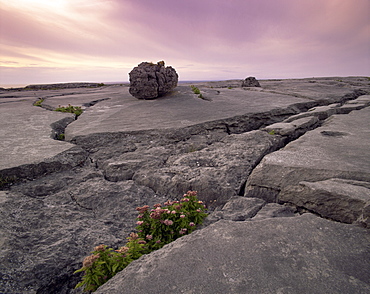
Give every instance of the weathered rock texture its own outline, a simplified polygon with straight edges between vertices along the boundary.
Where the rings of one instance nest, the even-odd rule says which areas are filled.
[[[242,84],[242,87],[261,87],[259,82],[258,81],[255,77],[249,77],[245,79]]]
[[[146,274],[151,272],[144,264],[157,256],[158,268],[164,278],[154,275],[153,293],[158,285],[172,285],[173,275],[179,274],[173,289],[162,288],[156,293],[181,293],[180,285],[190,293],[244,293],[247,286],[251,293],[270,293],[272,289],[285,293],[336,293],[362,293],[367,291],[369,260],[363,253],[368,251],[368,229],[338,222],[352,222],[366,226],[368,181],[365,177],[368,172],[368,151],[359,149],[368,139],[369,96],[370,86],[367,78],[354,77],[338,79],[334,78],[261,81],[261,88],[240,88],[242,80],[195,84],[208,100],[196,98],[188,85],[180,85],[171,97],[147,101],[136,99],[129,94],[127,87],[117,86],[95,88],[28,91],[5,91],[0,93],[0,125],[6,128],[0,128],[0,215],[2,220],[0,228],[0,293],[76,293],[73,289],[82,276],[73,274],[95,245],[104,244],[116,248],[124,244],[129,233],[135,226],[136,207],[178,198],[187,190],[198,190],[200,199],[206,201],[213,210],[205,225],[214,224],[197,233],[138,261],[127,268],[128,277],[135,274],[135,291],[142,291],[150,279]],[[287,167],[286,158],[280,159],[271,170],[263,169],[265,178],[255,176],[262,165],[272,156],[279,158],[280,152],[298,150],[296,158],[300,168],[284,174]],[[40,97],[52,109],[60,105],[83,106],[85,112],[74,121],[69,115],[34,106],[35,97]],[[329,169],[313,170],[314,180],[304,177],[317,153],[326,154],[324,167],[337,166],[343,173],[333,175]],[[299,153],[302,138],[312,138],[309,154]],[[64,129],[67,141],[52,140]],[[108,289],[131,289],[125,285],[111,284]],[[258,179],[255,186],[244,186],[247,180]],[[296,216],[311,209],[316,215]],[[205,281],[201,286],[198,278],[192,283],[194,273]],[[337,154],[333,154],[341,145],[346,146]],[[318,215],[340,221],[323,220]],[[258,194],[249,195],[250,187]],[[136,273],[137,264],[144,270]]]
[[[122,294],[161,293],[166,294],[177,293],[232,294],[249,293],[253,294],[268,293],[310,294],[345,293],[368,293],[370,289],[369,283],[370,277],[369,259],[370,255],[368,248],[370,237],[366,229],[333,222],[308,214],[297,217],[267,219],[260,221],[237,222],[222,220],[202,230],[181,238],[153,253],[145,256],[134,262],[97,290],[95,294]]]
[[[130,87],[129,91],[131,95],[137,98],[142,99],[153,99],[166,94],[173,90],[177,86],[178,80],[178,76],[174,68],[170,66],[165,67],[163,60],[155,64],[147,62],[143,62],[136,67],[129,73]]]
[[[347,115],[334,115],[327,119],[322,126],[305,134],[282,149],[266,156],[256,168],[248,179],[244,196],[261,198],[269,202],[290,203],[317,213],[328,218],[347,223],[361,223],[365,226],[369,226],[370,182],[370,138],[369,134],[370,116],[370,107],[354,111]],[[328,108],[328,113],[335,113],[336,108]],[[317,112],[306,112],[316,117]],[[297,118],[302,117],[296,114]],[[277,133],[281,133],[281,128]]]

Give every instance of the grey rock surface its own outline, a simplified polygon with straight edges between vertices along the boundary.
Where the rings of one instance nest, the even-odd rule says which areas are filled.
[[[85,110],[84,114],[66,128],[66,140],[85,144],[90,140],[102,142],[104,134],[111,140],[111,133],[144,131],[142,130],[182,129],[176,133],[188,131],[192,134],[217,129],[221,132],[238,133],[249,131],[283,120],[291,116],[320,105],[335,103],[339,103],[356,98],[367,93],[369,87],[367,78],[342,78],[348,83],[340,83],[328,78],[320,79],[284,80],[277,81],[273,80],[260,81],[262,88],[240,88],[241,80],[235,82],[239,88],[227,89],[231,81],[201,83],[197,85],[206,99],[200,99],[193,93],[189,84],[181,84],[169,95],[153,100],[136,99],[129,94],[127,87],[105,87],[96,89],[93,93],[90,89],[89,95],[94,93],[94,100],[108,98]],[[75,98],[71,95],[52,98],[48,98],[46,102],[53,101],[57,108],[59,99],[63,99],[63,104],[77,104]],[[83,99],[89,99],[86,94]]]
[[[269,135],[267,133],[259,131],[253,131],[240,134],[234,134],[226,136],[218,141],[208,145],[191,145],[187,148],[194,148],[192,149],[184,149],[182,154],[167,151],[162,147],[160,151],[155,147],[146,151],[138,150],[134,152],[122,155],[118,159],[120,163],[126,159],[132,158],[133,154],[136,154],[135,158],[141,158],[141,160],[135,162],[136,166],[130,170],[134,173],[132,179],[137,183],[150,188],[160,195],[176,195],[180,191],[196,190],[202,196],[202,200],[206,202],[211,207],[223,205],[230,197],[238,195],[244,186],[245,180],[251,172],[254,167],[259,163],[263,156],[282,146],[282,142],[281,138]],[[177,147],[182,147],[180,143]]]
[[[285,205],[269,203],[257,198],[242,197],[246,191],[245,183],[263,158],[281,151],[286,143],[316,132],[315,128],[324,123],[320,135],[328,141],[314,141],[312,155],[318,150],[329,150],[347,137],[353,138],[354,143],[344,150],[347,155],[361,154],[358,132],[368,133],[366,110],[369,102],[370,85],[367,77],[338,78],[260,81],[261,87],[241,88],[242,80],[197,83],[205,99],[200,99],[193,94],[189,84],[181,84],[169,95],[153,100],[139,100],[129,95],[128,85],[115,85],[96,88],[74,88],[39,90],[0,91],[0,125],[6,127],[0,129],[0,215],[3,221],[0,226],[0,293],[78,293],[72,289],[82,276],[73,274],[93,247],[103,243],[114,248],[122,246],[131,230],[135,228],[136,207],[178,198],[188,190],[198,190],[200,199],[206,202],[213,211],[209,223],[221,219],[223,234],[233,230],[235,223],[262,223],[252,229],[250,239],[259,230],[254,240],[260,245],[266,242],[266,236],[273,238],[280,232],[293,227],[298,211],[302,213],[308,209],[291,204],[289,199]],[[341,165],[348,173],[346,185],[356,185],[359,189],[347,186],[350,192],[368,188],[366,179],[352,178],[351,171],[355,162],[346,162],[346,157],[337,154],[331,156],[332,166]],[[356,211],[347,208],[346,215],[354,215],[356,224],[366,225],[367,205],[356,193]],[[331,104],[335,114],[325,121],[321,115],[300,115],[289,122],[291,116],[306,112],[310,109]],[[50,111],[61,105],[82,106],[84,112],[76,121],[72,115]],[[313,181],[293,173],[288,176],[297,179],[291,186],[294,190],[303,180],[317,186],[327,179],[324,172]],[[348,285],[344,282],[337,285],[324,283],[328,293],[347,293]],[[348,129],[337,130],[327,127],[327,122],[336,121],[339,116]],[[289,128],[277,129],[274,135],[268,133],[270,124],[287,123]],[[267,186],[280,181],[280,173],[276,172],[264,181]],[[366,289],[356,274],[351,281],[358,286],[349,290]],[[283,247],[294,248],[298,243],[286,239]],[[240,252],[234,251],[238,258],[248,250],[242,243]],[[271,246],[265,253],[266,258],[276,256]],[[64,132],[67,141],[59,141],[52,139]],[[341,194],[326,188],[326,192],[344,198],[348,193]],[[355,231],[361,230],[353,225],[336,224]],[[318,243],[312,243],[311,252],[321,251]],[[44,99],[41,108],[31,105],[40,98]],[[249,249],[250,258],[257,261],[260,256]],[[227,246],[228,238],[220,238],[219,247]],[[353,258],[354,264],[351,270],[364,265]],[[316,222],[307,222],[305,232],[310,237],[309,227]],[[346,256],[355,256],[358,252],[355,246]],[[309,167],[310,162],[303,156],[301,163]],[[288,261],[282,269],[291,274]],[[331,273],[335,279],[343,276],[336,271]],[[235,284],[232,276],[228,284],[225,289]],[[361,174],[367,169],[364,157]],[[307,193],[314,190],[319,191],[315,186],[310,186]],[[184,261],[184,267],[191,268],[192,262],[188,264]],[[217,262],[210,255],[208,263]],[[284,162],[280,162],[280,170],[284,170]],[[282,221],[283,216],[295,216]],[[362,228],[360,236],[367,236]],[[322,240],[328,247],[332,243]],[[365,251],[363,243],[357,243]],[[278,189],[289,188],[286,184]],[[338,256],[346,257],[338,251]]]
[[[321,182],[335,178],[365,182],[370,184],[370,108],[366,107],[361,110],[356,110],[346,115],[334,115],[327,119],[322,126],[305,134],[282,149],[266,156],[254,170],[248,179],[244,196],[261,198],[269,202],[288,202],[315,212],[322,216],[349,223],[360,221],[360,217],[366,224],[368,216],[367,207],[370,200],[369,190],[363,187],[357,188],[350,183],[342,184],[336,181]],[[335,186],[343,186],[343,191],[333,190]],[[285,190],[280,196],[281,189]],[[324,187],[324,183],[329,184]]]
[[[370,182],[363,182],[350,180],[336,179],[330,179],[323,181],[311,182],[301,181],[298,185],[290,186],[285,186],[279,194],[278,199],[279,202],[288,203],[313,211],[324,217],[345,223],[357,223],[362,224],[366,227],[370,226]]]
[[[81,278],[81,275],[73,275],[74,271],[81,267],[81,260],[88,255],[95,245],[104,244],[117,248],[126,242],[126,238],[129,232],[135,227],[136,207],[165,201],[166,199],[156,196],[150,189],[137,185],[131,181],[125,181],[117,183],[105,181],[100,174],[87,171],[75,170],[71,172],[59,173],[57,177],[51,175],[13,188],[9,191],[1,191],[0,198],[1,231],[0,268],[1,277],[0,286],[0,293],[70,293]]]
[[[142,257],[128,266],[95,292],[99,294],[148,293],[192,293],[196,294],[223,293],[237,294],[244,293],[305,293],[310,294],[368,293],[370,289],[369,245],[370,237],[368,230],[323,219],[310,214],[305,214],[299,217],[265,219],[260,221],[235,222],[222,220],[190,235],[181,238],[153,253]]]
[[[283,217],[290,217],[297,216],[297,209],[293,206],[286,205],[282,205],[275,203],[266,203],[258,212],[252,219],[254,221],[260,220],[268,218]]]
[[[244,221],[253,217],[257,214],[266,203],[262,200],[257,198],[252,198],[237,196],[232,196],[222,208],[218,210],[218,209],[214,211],[208,215],[206,221],[205,219],[205,224],[208,225],[222,219],[226,220],[239,221]]]
[[[290,122],[281,122],[270,125],[263,129],[270,133],[277,134],[284,136],[290,136],[301,135],[308,131],[309,130],[314,128],[319,125],[318,124],[319,120],[316,116],[309,116],[305,117],[299,118]]]
[[[104,86],[104,84],[102,83],[58,83],[54,84],[35,84],[29,85],[24,88],[27,90],[53,90],[57,89],[76,88],[95,88]]]
[[[142,62],[129,73],[130,86],[129,90],[130,94],[137,98],[142,99],[153,99],[164,95],[170,92],[177,86],[178,80],[178,75],[175,69],[170,66],[165,67],[163,60],[155,64],[148,62]]]

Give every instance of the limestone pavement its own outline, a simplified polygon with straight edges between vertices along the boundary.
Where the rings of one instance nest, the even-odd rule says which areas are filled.
[[[135,226],[135,207],[160,202],[178,197],[188,190],[197,190],[200,198],[212,209],[203,228],[137,260],[99,289],[97,293],[363,293],[370,292],[369,252],[370,146],[370,81],[364,76],[260,81],[261,88],[243,88],[241,80],[198,83],[202,98],[192,92],[189,84],[181,84],[169,95],[153,100],[139,100],[129,95],[127,85],[116,85],[93,88],[76,88],[18,91],[1,91],[0,96],[0,176],[1,182],[0,211],[3,222],[0,228],[0,270],[1,276],[0,293],[79,293],[72,289],[81,277],[72,273],[93,247],[102,243],[112,247],[122,246],[127,235]],[[71,114],[53,111],[58,105],[82,106],[84,113],[77,118]],[[41,108],[32,105],[42,97]]]

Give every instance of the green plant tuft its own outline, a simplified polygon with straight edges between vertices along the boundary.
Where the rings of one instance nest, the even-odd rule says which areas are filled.
[[[199,88],[198,88],[193,85],[191,85],[191,88],[194,94],[200,94],[200,92]]]
[[[86,257],[83,262],[83,267],[74,273],[85,272],[81,282],[77,284],[75,288],[84,286],[84,291],[94,291],[117,273],[122,270],[133,261],[142,256],[160,248],[176,239],[192,232],[201,224],[207,215],[205,205],[197,199],[197,193],[194,191],[188,191],[180,201],[168,201],[163,204],[155,204],[151,210],[148,205],[136,209],[139,213],[137,219],[137,233],[132,232],[128,238],[127,244],[117,250],[110,249],[105,245],[100,245],[94,248],[91,255]]]
[[[65,139],[65,134],[63,133],[57,135],[57,140],[64,141]]]
[[[272,130],[267,133],[270,135],[275,135],[275,133],[276,135],[275,130]]]
[[[73,106],[70,104],[69,103],[67,107],[60,106],[59,104],[59,107],[54,110],[56,111],[70,113],[72,113],[76,115],[77,116],[81,115],[83,111],[81,107],[77,106]]]
[[[42,103],[43,103],[45,99],[43,98],[39,98],[39,100],[37,100],[37,101],[33,103],[33,106],[42,107]]]
[[[6,177],[0,176],[0,188],[3,188],[8,186],[14,183],[15,181],[16,183],[17,178],[15,177]]]

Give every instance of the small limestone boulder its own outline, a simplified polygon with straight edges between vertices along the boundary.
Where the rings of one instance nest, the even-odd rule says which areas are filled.
[[[261,87],[259,83],[255,77],[249,77],[245,79],[242,84],[242,87]]]
[[[170,66],[165,67],[164,61],[160,61],[156,64],[148,62],[143,62],[136,67],[129,73],[129,77],[130,83],[129,93],[133,96],[140,99],[154,99],[160,96],[162,96],[173,90],[177,86],[178,80],[178,75],[175,70],[175,69]]]

